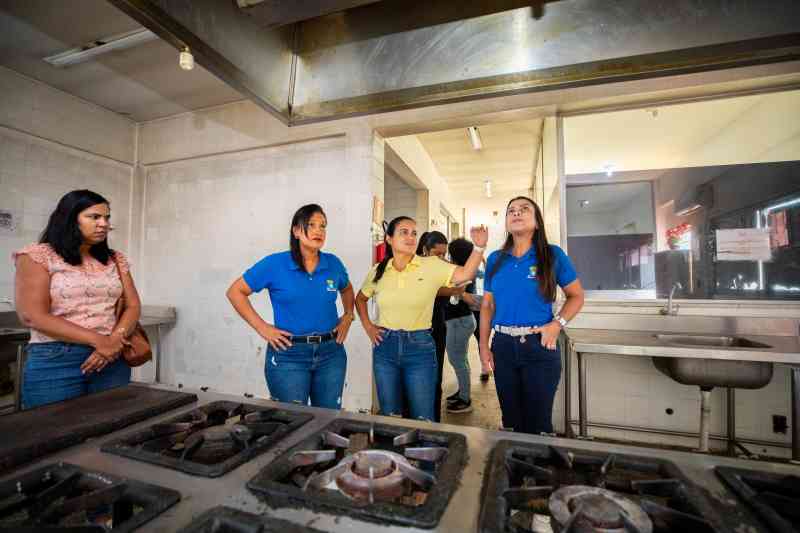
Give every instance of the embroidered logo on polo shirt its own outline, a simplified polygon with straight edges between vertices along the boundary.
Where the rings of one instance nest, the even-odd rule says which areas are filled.
[[[327,287],[327,291],[330,292],[336,292],[336,288],[334,282],[335,281],[331,279],[327,279],[326,281]]]
[[[529,279],[536,279],[537,275],[537,267],[536,265],[529,267],[529,273],[527,277]]]

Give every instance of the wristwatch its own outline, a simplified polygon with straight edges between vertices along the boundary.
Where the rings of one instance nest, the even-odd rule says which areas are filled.
[[[569,322],[558,314],[554,315],[553,320],[559,323],[562,328],[566,327],[567,323]]]

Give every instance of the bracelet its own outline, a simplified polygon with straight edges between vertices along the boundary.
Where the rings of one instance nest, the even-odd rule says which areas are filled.
[[[486,250],[484,249],[486,248],[475,245],[473,245],[473,251],[480,252],[478,253],[482,253]]]

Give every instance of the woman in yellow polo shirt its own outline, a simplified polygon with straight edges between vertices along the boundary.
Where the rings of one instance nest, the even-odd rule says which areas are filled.
[[[437,359],[434,341],[431,335],[431,320],[435,296],[441,287],[463,284],[475,277],[488,237],[488,230],[483,226],[470,229],[475,248],[464,266],[449,264],[436,257],[421,257],[416,255],[417,233],[415,221],[408,217],[397,217],[391,221],[386,230],[387,257],[371,269],[356,299],[356,307],[362,323],[373,345],[373,368],[381,413],[385,415],[402,415],[403,397],[407,397],[411,417],[415,419],[433,420],[437,374]],[[374,295],[380,312],[377,324],[371,322],[367,309],[367,302]]]

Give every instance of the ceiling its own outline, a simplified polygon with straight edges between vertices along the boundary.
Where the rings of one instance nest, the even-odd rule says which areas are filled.
[[[565,170],[567,175],[606,173],[606,165],[611,165],[613,171],[637,171],[797,159],[800,137],[800,91],[784,91],[772,93],[721,99],[643,109],[636,109],[569,117],[564,120],[565,152]]]
[[[651,188],[650,184],[645,182],[637,182],[633,183],[621,183],[605,185],[567,187],[567,199],[566,212],[592,214],[612,211],[623,210],[635,199],[640,196],[650,194]],[[585,200],[590,202],[586,205],[580,205]]]
[[[172,46],[159,39],[125,50],[110,52],[87,62],[64,68],[56,68],[44,62],[42,58],[106,37],[140,28],[138,23],[104,0],[3,0],[0,4],[0,65],[113,111],[129,116],[133,120],[139,122],[244,99],[241,95],[197,64],[192,71],[182,71],[178,65],[178,53]]]
[[[517,122],[483,125],[478,128],[483,146],[482,150],[474,150],[471,145],[465,128],[416,135],[435,164],[439,174],[446,182],[453,193],[464,199],[482,197],[485,193],[485,180],[491,180],[493,194],[499,195],[503,192],[524,190],[532,187],[535,160],[538,154],[542,127],[541,118]]]

